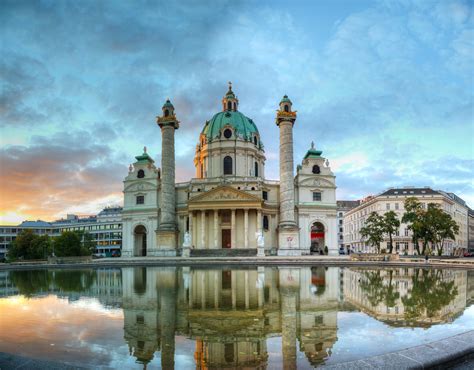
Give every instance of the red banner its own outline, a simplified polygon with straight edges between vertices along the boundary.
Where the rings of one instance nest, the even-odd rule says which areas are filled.
[[[311,232],[311,239],[324,238],[324,232]]]

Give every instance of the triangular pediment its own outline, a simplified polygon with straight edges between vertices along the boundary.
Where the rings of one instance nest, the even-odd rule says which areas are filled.
[[[240,190],[238,190],[228,186],[219,186],[207,192],[193,198],[189,200],[189,204],[197,203],[214,202],[224,202],[235,201],[256,202],[261,203],[261,199],[253,195]]]

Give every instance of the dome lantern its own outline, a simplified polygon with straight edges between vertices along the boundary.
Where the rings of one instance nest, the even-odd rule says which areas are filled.
[[[232,90],[232,83],[228,81],[229,87],[227,92],[225,95],[222,100],[223,106],[223,111],[237,111],[238,105],[238,100],[233,91]]]

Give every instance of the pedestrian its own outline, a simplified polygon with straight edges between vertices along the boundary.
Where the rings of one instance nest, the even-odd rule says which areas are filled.
[[[425,256],[425,263],[428,263],[429,258],[427,254]]]

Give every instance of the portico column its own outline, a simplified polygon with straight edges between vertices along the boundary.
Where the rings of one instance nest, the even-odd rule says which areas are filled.
[[[202,212],[201,210],[201,248],[204,249],[206,248],[205,241],[205,212],[207,212],[203,210]]]
[[[214,210],[214,246],[217,250],[218,246],[218,210]]]
[[[244,247],[247,249],[249,247],[248,230],[248,209],[245,209],[244,212]]]
[[[235,248],[236,246],[236,210],[234,209],[232,209],[231,218],[231,248]]]

